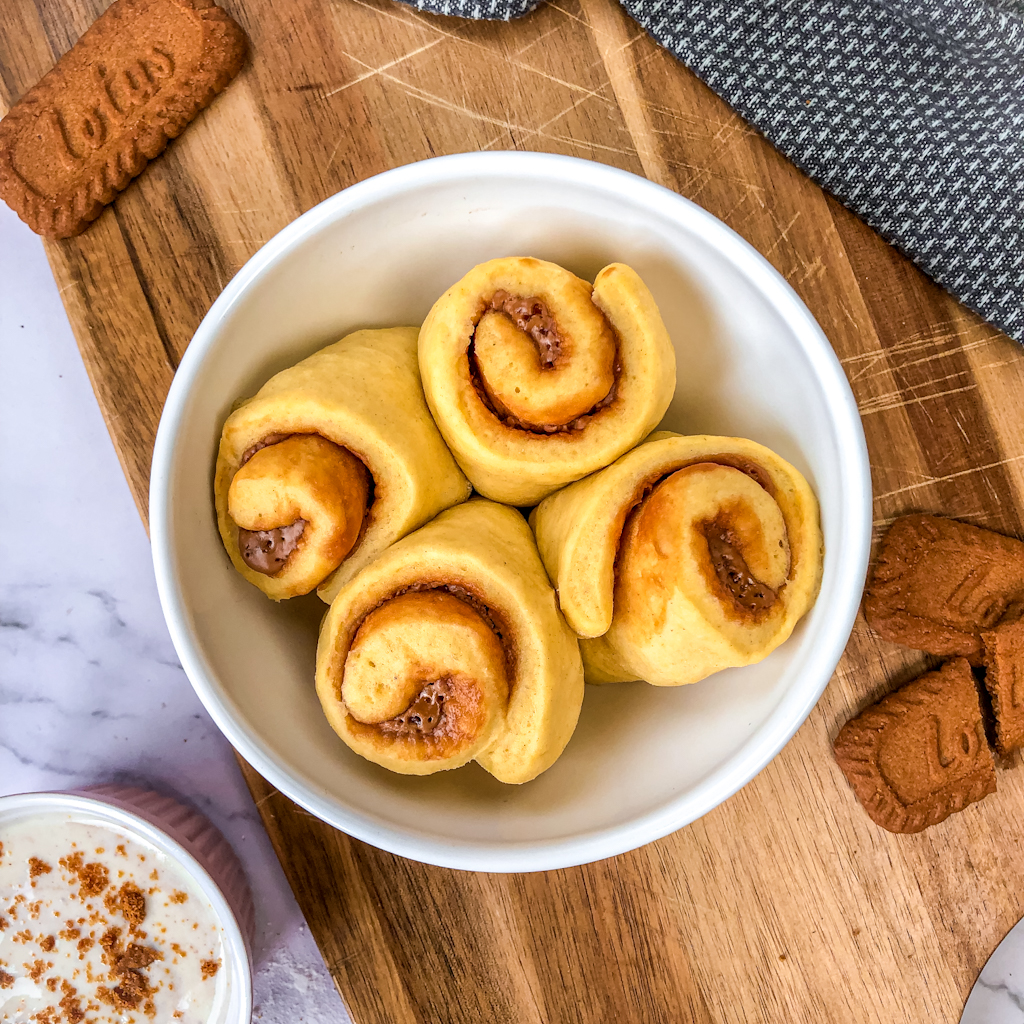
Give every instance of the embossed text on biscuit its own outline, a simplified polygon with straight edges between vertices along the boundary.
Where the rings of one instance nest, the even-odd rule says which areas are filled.
[[[166,147],[237,73],[245,57],[246,43],[242,31],[224,11],[205,0],[116,0],[48,75],[17,103],[0,125],[0,196],[38,233],[60,238],[77,234]]]

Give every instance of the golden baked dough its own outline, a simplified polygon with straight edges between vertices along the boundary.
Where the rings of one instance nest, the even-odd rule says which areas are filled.
[[[302,592],[306,592],[338,567],[356,543],[363,524],[371,480],[363,463],[348,451],[317,434],[295,434],[257,451],[236,471],[228,489],[228,515],[238,528],[238,546],[243,560],[251,569],[271,577],[284,570],[289,581],[308,581]]]
[[[482,495],[514,505],[531,505],[562,486],[605,466],[636,444],[655,427],[667,409],[675,389],[675,355],[654,299],[638,275],[622,263],[603,268],[592,286],[557,265],[532,258],[513,257],[493,260],[475,267],[436,302],[420,330],[419,357],[425,395],[438,427],[466,475]]]
[[[579,636],[588,682],[607,682],[644,679],[657,686],[692,683],[724,668],[758,662],[785,640],[818,594],[823,553],[817,501],[801,473],[770,450],[747,439],[660,432],[604,470],[565,488],[538,505],[531,518],[543,562],[556,585],[563,614]]]
[[[471,489],[434,425],[424,399],[418,373],[416,327],[357,331],[272,377],[253,398],[246,400],[227,418],[222,431],[215,477],[215,497],[220,535],[233,564],[244,577],[277,601],[316,589],[325,602],[390,544],[423,524],[440,511],[468,498]]]
[[[478,497],[443,513],[421,529],[393,545],[338,593],[322,623],[317,654],[317,691],[330,724],[347,745],[367,759],[399,773],[421,775],[460,766],[474,759],[503,783],[523,783],[534,778],[556,761],[575,729],[583,697],[583,671],[577,640],[561,615],[526,522],[517,511]]]

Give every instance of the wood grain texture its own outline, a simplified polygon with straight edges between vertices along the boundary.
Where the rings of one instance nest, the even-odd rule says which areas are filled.
[[[207,307],[248,257],[295,216],[340,189],[379,171],[432,155],[480,149],[534,149],[585,157],[641,173],[698,202],[742,234],[782,272],[816,315],[844,365],[862,413],[872,463],[876,532],[906,510],[938,511],[1020,536],[1024,531],[1024,352],[950,298],[786,161],[608,0],[550,0],[517,24],[475,24],[425,15],[387,0],[223,0],[252,40],[253,58],[236,81],[83,237],[47,248],[100,403],[140,510],[145,511],[149,461],[160,408],[178,361]],[[353,841],[309,816],[246,769],[264,821],[333,976],[357,1023],[530,1022],[955,1022],[974,978],[997,941],[1024,912],[1024,861],[1018,825],[1024,803],[1024,770],[999,772],[999,793],[917,837],[888,835],[863,814],[830,755],[830,743],[847,717],[926,665],[924,657],[880,641],[859,618],[845,656],[818,706],[782,754],[746,788],[702,820],[637,852],[579,869],[495,878],[419,866]],[[0,101],[9,104],[37,80],[105,6],[104,0],[9,0],[0,7]]]

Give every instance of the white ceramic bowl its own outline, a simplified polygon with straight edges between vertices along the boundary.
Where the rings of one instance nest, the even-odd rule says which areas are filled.
[[[213,1024],[249,1024],[252,1012],[252,989],[249,947],[254,925],[253,904],[243,869],[226,840],[202,814],[168,797],[149,791],[113,784],[66,792],[41,792],[0,796],[0,836],[7,826],[46,815],[124,834],[149,853],[151,863],[159,865],[166,857],[189,879],[195,892],[206,900],[223,935],[223,966],[225,974],[225,998],[218,1002]]]
[[[482,871],[525,871],[558,868],[619,854],[670,833],[703,815],[742,787],[774,757],[810,713],[833,672],[852,628],[866,573],[871,515],[867,451],[853,395],[826,337],[785,280],[746,242],[701,207],[639,177],[595,163],[534,153],[481,153],[444,157],[396,169],[355,185],[307,212],[263,247],[233,279],[203,320],[178,370],[165,406],[154,452],[150,512],[157,583],[170,632],[186,673],[212,717],[242,755],[276,787],[321,819],[368,843],[423,862]],[[590,279],[612,260],[630,263],[651,287],[678,351],[678,386],[663,426],[677,431],[747,436],[774,449],[805,473],[820,499],[827,552],[820,598],[790,640],[759,665],[724,672],[695,685],[661,689],[638,683],[588,688],[578,729],[560,760],[536,781],[520,787],[503,786],[475,765],[421,779],[394,775],[354,755],[329,729],[313,688],[316,629],[324,608],[314,596],[276,606],[234,572],[219,542],[213,509],[212,476],[220,428],[236,398],[252,394],[270,375],[356,328],[419,323],[437,297],[476,263],[504,255],[531,255],[557,262]]]

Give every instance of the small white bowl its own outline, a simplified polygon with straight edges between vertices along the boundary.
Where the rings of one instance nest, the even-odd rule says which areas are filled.
[[[478,153],[439,158],[393,170],[359,183],[310,210],[266,244],[232,280],[199,327],[173,381],[158,433],[153,460],[150,512],[155,569],[163,610],[184,669],[210,714],[241,754],[277,788],[320,818],[360,839],[406,857],[455,868],[489,871],[526,871],[559,868],[615,855],[659,838],[702,816],[743,786],[776,755],[812,710],[842,654],[859,604],[869,552],[871,496],[866,445],[852,392],[826,337],[789,285],[751,246],[701,207],[637,176],[596,163],[535,153]],[[276,606],[234,572],[216,534],[211,477],[221,425],[238,397],[252,394],[270,375],[356,328],[419,323],[439,294],[480,261],[503,255],[531,255],[557,262],[590,279],[607,262],[624,261],[640,272],[658,302],[678,353],[678,391],[662,426],[682,432],[747,436],[771,447],[804,471],[820,499],[827,552],[820,598],[789,641],[759,665],[724,672],[695,685],[665,689],[638,683],[588,688],[578,729],[560,761],[539,779],[521,787],[502,786],[475,765],[422,779],[393,775],[357,757],[332,733],[320,709],[313,683],[316,628],[324,607],[311,597]]]
[[[222,932],[227,999],[213,1024],[249,1024],[252,1012],[252,989],[250,951],[254,922],[252,898],[243,869],[230,845],[203,814],[175,800],[151,791],[111,784],[64,792],[35,792],[0,797],[0,837],[5,826],[41,815],[59,815],[67,821],[108,828],[165,857],[175,864],[207,901]]]

